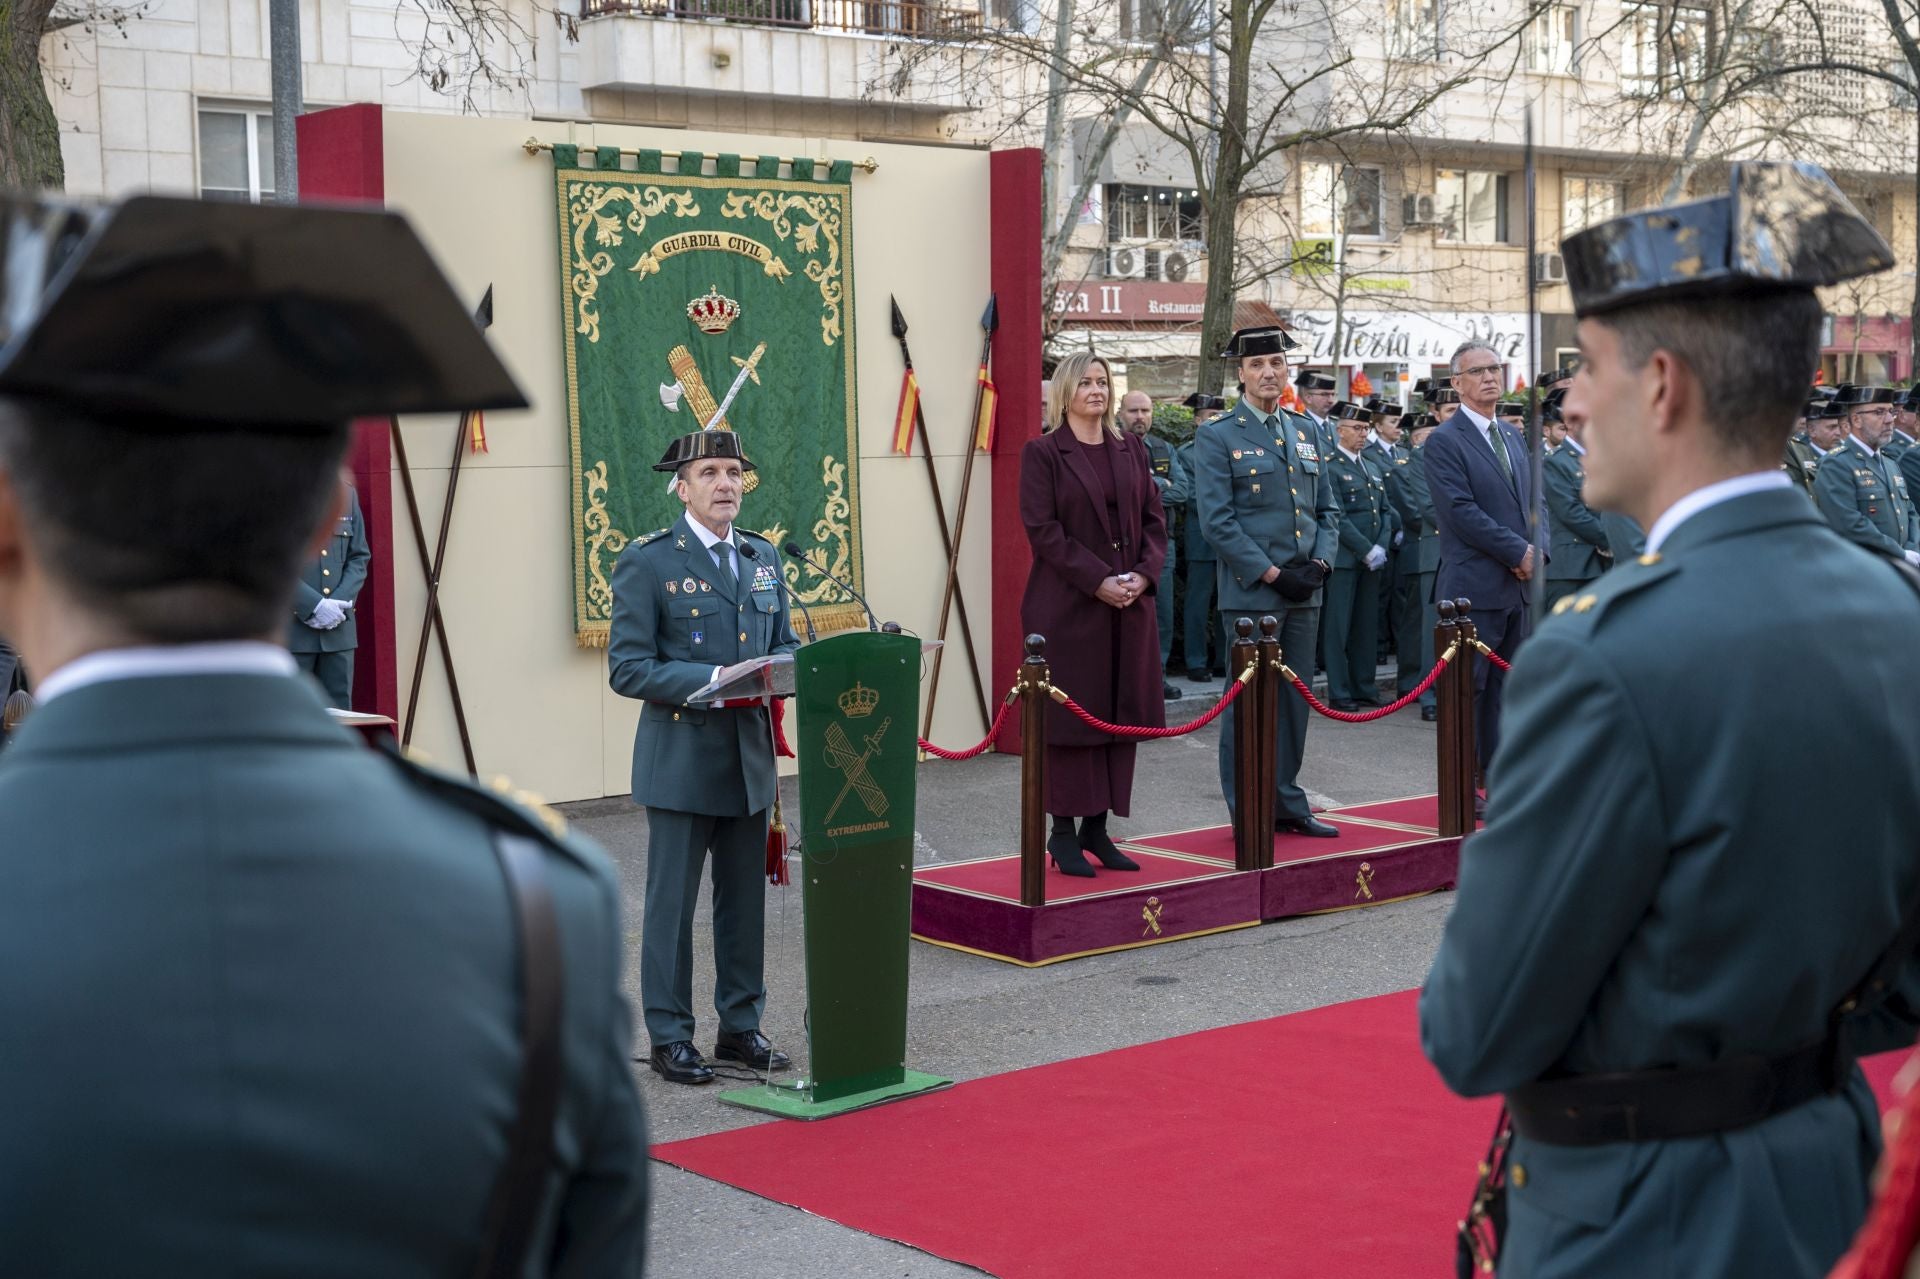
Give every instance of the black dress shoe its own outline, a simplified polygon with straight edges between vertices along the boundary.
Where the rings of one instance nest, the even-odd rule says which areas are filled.
[[[1138,871],[1140,867],[1138,863],[1120,851],[1104,828],[1090,829],[1083,825],[1078,835],[1081,848],[1096,859],[1104,869],[1119,871]]]
[[[739,1033],[721,1032],[717,1035],[714,1056],[717,1060],[741,1063],[757,1070],[772,1072],[782,1071],[790,1068],[791,1062],[787,1055],[774,1049],[768,1039],[758,1029]]]
[[[1420,711],[1420,717],[1423,722],[1437,722],[1437,707],[1429,706],[1423,706]]]
[[[1345,699],[1337,699],[1328,703],[1331,709],[1345,713],[1351,713],[1358,712],[1362,706],[1361,702]]]
[[[1076,835],[1069,830],[1050,834],[1047,845],[1049,858],[1061,873],[1073,877],[1091,878],[1095,876],[1094,868],[1086,859]]]
[[[1339,836],[1340,832],[1338,828],[1311,817],[1303,818],[1283,818],[1275,821],[1275,832],[1297,834],[1325,838],[1334,838]]]
[[[669,1082],[681,1084],[700,1085],[713,1082],[714,1074],[691,1041],[676,1041],[652,1049],[649,1060],[650,1068]]]
[[[1209,671],[1199,668],[1191,668],[1186,671],[1186,677],[1190,682],[1203,683],[1209,682],[1212,677]]]
[[[1180,700],[1183,696],[1183,691],[1170,683],[1163,680],[1163,701]]]

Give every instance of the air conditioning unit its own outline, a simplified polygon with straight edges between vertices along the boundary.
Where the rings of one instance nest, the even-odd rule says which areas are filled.
[[[1145,277],[1147,265],[1144,251],[1139,246],[1111,246],[1107,253],[1106,274],[1109,278],[1136,279]]]
[[[1162,278],[1169,282],[1182,283],[1186,281],[1194,268],[1197,256],[1182,250],[1174,250],[1166,253],[1162,259],[1161,268]]]
[[[1429,193],[1405,194],[1402,204],[1402,224],[1408,228],[1435,227],[1442,221],[1437,212],[1434,194]]]
[[[1563,255],[1556,252],[1543,252],[1535,255],[1534,261],[1535,281],[1542,284],[1558,284],[1565,283],[1567,278]]]

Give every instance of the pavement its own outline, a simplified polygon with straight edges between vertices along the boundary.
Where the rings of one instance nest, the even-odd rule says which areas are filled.
[[[920,943],[911,944],[908,1062],[913,1069],[963,1080],[1414,987],[1424,979],[1452,898],[1438,895],[1027,969]],[[720,1269],[792,1279],[932,1279],[982,1273],[656,1162],[648,1273],[675,1277]],[[1315,716],[1299,780],[1318,806],[1331,807],[1430,792],[1435,788],[1435,729],[1412,707],[1369,725],[1346,725]],[[992,753],[967,762],[924,762],[917,777],[916,863],[964,859],[1017,848],[1019,759]],[[1216,754],[1221,720],[1188,736],[1141,744],[1132,817],[1111,820],[1116,838],[1225,822]],[[639,931],[647,855],[645,815],[622,797],[564,806],[568,819],[612,854],[624,882],[628,998],[638,1007]],[[769,996],[762,1030],[799,1060],[803,1055],[804,976],[800,895],[798,888],[769,890],[767,953]],[[717,1101],[714,1089],[670,1085],[635,1063],[654,1142],[671,1141],[769,1120]],[[702,1051],[711,1049],[712,1013],[699,999],[712,988],[709,906],[704,901],[696,926],[696,1007]],[[1168,705],[1168,723],[1184,722],[1209,708],[1222,686],[1173,678],[1187,696]]]

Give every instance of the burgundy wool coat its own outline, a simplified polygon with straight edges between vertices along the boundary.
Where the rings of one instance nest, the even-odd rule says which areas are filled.
[[[1129,433],[1090,450],[1065,425],[1026,444],[1021,459],[1020,509],[1034,558],[1020,608],[1023,630],[1044,636],[1052,681],[1092,714],[1113,723],[1146,726],[1164,725],[1163,685],[1156,612],[1151,596],[1157,589],[1167,549],[1164,512],[1143,441]],[[1094,746],[1119,740],[1088,727],[1058,703],[1048,703],[1047,734],[1051,745]],[[1104,578],[1130,571],[1142,580],[1145,590],[1130,607],[1117,611],[1094,594]],[[1119,481],[1117,528],[1110,528],[1106,496],[1108,468],[1098,449],[1114,450],[1112,471]]]

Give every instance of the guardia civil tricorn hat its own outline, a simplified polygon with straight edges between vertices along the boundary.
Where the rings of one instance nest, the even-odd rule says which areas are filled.
[[[1215,410],[1222,410],[1226,407],[1223,397],[1196,392],[1189,395],[1181,402],[1184,406],[1197,412]]]
[[[1311,370],[1303,370],[1295,377],[1294,384],[1297,389],[1315,391],[1332,391],[1337,389],[1337,384],[1334,378],[1324,373]]]
[[[1340,421],[1351,421],[1363,425],[1371,422],[1373,414],[1366,406],[1345,401],[1341,401],[1332,406],[1328,414],[1329,419]]]
[[[409,222],[399,214],[379,209],[209,201],[144,195],[107,204],[0,194],[0,242],[6,257],[0,284],[0,393],[162,421],[282,429],[330,427],[360,416],[527,406],[525,398]]]
[[[656,471],[671,472],[690,462],[706,458],[728,458],[740,461],[742,471],[753,471],[756,466],[743,454],[737,434],[730,430],[711,429],[691,433],[678,437],[671,442],[662,460],[653,466]]]
[[[1569,236],[1561,246],[1576,313],[1583,317],[1654,300],[1748,294],[1785,289],[1809,290],[1886,270],[1896,261],[1890,248],[1818,166],[1802,163],[1743,162],[1732,165],[1729,194],[1627,214]]]
[[[1241,328],[1234,332],[1221,354],[1223,358],[1244,358],[1266,354],[1282,354],[1296,348],[1298,344],[1282,328],[1272,325]]]

